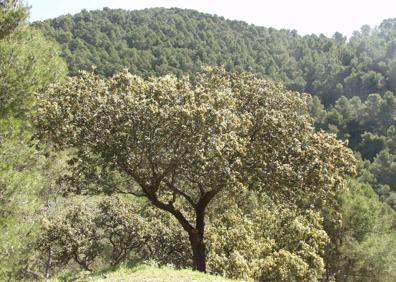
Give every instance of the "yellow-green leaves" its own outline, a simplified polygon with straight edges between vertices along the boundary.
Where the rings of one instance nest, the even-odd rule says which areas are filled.
[[[322,257],[324,249],[329,241],[328,237],[322,226],[322,221],[319,213],[311,210],[301,210],[294,206],[283,204],[276,205],[267,197],[258,197],[253,201],[247,199],[254,194],[245,193],[237,206],[232,200],[223,198],[221,202],[216,202],[216,207],[210,215],[211,219],[206,239],[208,244],[209,254],[208,265],[211,271],[225,276],[242,279],[252,279],[256,281],[318,281],[324,272],[324,262]]]
[[[75,147],[88,153],[101,156],[106,165],[111,164],[125,172],[142,185],[158,182],[160,191],[167,192],[166,182],[172,181],[191,198],[198,199],[200,190],[229,190],[241,183],[245,186],[277,194],[288,195],[292,198],[304,193],[312,192],[325,198],[328,193],[332,194],[341,187],[344,176],[353,172],[353,158],[351,152],[332,136],[325,133],[315,133],[306,106],[306,98],[297,93],[287,91],[279,85],[259,79],[251,74],[227,74],[223,69],[207,68],[192,78],[185,77],[180,79],[169,75],[164,77],[144,79],[124,71],[107,80],[88,73],[82,73],[80,77],[70,78],[66,83],[53,86],[41,104],[39,122],[41,135],[61,147]]]
[[[177,78],[173,76],[155,77],[144,79],[124,71],[107,80],[93,74],[85,73],[52,87],[41,103],[38,125],[41,137],[53,143],[60,148],[77,148],[76,158],[80,160],[73,167],[75,179],[83,176],[88,179],[99,171],[115,170],[129,180],[130,186],[122,188],[124,192],[146,197],[155,206],[172,214],[190,236],[195,268],[205,271],[205,247],[203,243],[205,226],[205,215],[210,204],[221,196],[237,203],[245,191],[253,191],[259,195],[267,195],[273,203],[285,209],[275,211],[282,214],[281,220],[292,220],[289,230],[276,227],[277,233],[287,230],[291,232],[276,237],[264,236],[254,257],[259,263],[246,260],[246,247],[234,245],[233,262],[236,268],[250,268],[249,264],[269,266],[247,275],[254,278],[269,275],[274,267],[279,266],[275,275],[283,280],[318,277],[324,268],[320,254],[327,237],[320,227],[320,219],[314,214],[299,214],[294,207],[317,207],[334,197],[335,192],[343,188],[344,177],[354,173],[354,159],[352,153],[332,135],[315,132],[306,105],[306,97],[286,90],[281,86],[246,73],[229,74],[220,68],[206,68],[192,77]],[[252,241],[259,240],[260,232],[257,228],[260,224],[259,219],[265,215],[267,206],[260,207],[247,218],[243,213],[236,223],[234,234],[224,233],[233,240],[240,230],[243,236],[250,236]],[[213,256],[222,264],[227,256],[221,241],[219,254]],[[115,185],[108,192],[119,192],[120,188]],[[276,239],[284,240],[288,247],[279,244]],[[268,249],[270,253],[261,253]]]

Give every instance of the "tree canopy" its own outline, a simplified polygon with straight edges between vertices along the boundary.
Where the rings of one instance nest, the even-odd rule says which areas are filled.
[[[302,206],[314,203],[320,205],[333,197],[343,186],[344,177],[354,173],[354,159],[351,151],[333,136],[323,132],[316,133],[311,123],[304,96],[247,73],[229,74],[222,69],[209,68],[191,77],[177,78],[173,76],[153,77],[146,79],[124,72],[105,80],[94,74],[84,73],[79,77],[68,79],[66,83],[55,85],[41,103],[38,125],[42,139],[52,141],[59,149],[74,148],[78,150],[74,164],[76,175],[93,175],[98,166],[101,170],[114,169],[128,177],[130,183],[123,192],[145,197],[156,207],[172,214],[189,235],[195,268],[205,272],[205,248],[204,243],[205,215],[208,205],[220,194],[236,195],[247,188],[266,193],[276,202],[291,202]],[[100,192],[97,188],[94,193]]]

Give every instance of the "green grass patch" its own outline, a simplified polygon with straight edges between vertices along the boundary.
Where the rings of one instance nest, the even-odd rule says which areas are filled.
[[[72,275],[66,275],[49,281],[56,282],[66,281],[69,282],[73,281],[76,282],[88,281],[105,282],[121,281],[136,282],[163,282],[167,281],[190,282],[201,282],[205,281],[218,282],[238,282],[235,280],[227,279],[219,276],[215,276],[194,271],[189,269],[177,270],[171,267],[160,267],[142,264],[134,267],[122,266],[115,269],[93,274],[86,272],[82,272]]]

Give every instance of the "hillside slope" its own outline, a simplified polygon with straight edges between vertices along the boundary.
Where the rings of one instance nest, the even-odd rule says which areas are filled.
[[[300,36],[294,31],[260,27],[237,21],[227,20],[221,17],[201,13],[191,10],[155,8],[136,11],[114,10],[106,8],[98,11],[83,11],[73,16],[69,15],[33,24],[48,37],[54,39],[62,45],[62,54],[69,66],[70,74],[74,75],[80,70],[91,70],[94,65],[97,73],[108,76],[126,67],[132,72],[141,75],[161,75],[167,73],[173,73],[180,75],[193,72],[203,65],[223,65],[229,71],[249,70],[265,77],[283,82],[289,89],[316,94],[327,106],[343,95],[348,97],[357,96],[365,99],[369,93],[383,93],[387,90],[396,90],[396,20],[386,20],[376,30],[365,26],[348,41],[338,32],[331,39],[322,35]]]
[[[186,282],[237,282],[237,280],[228,279],[218,276],[214,276],[190,270],[177,270],[167,267],[162,267],[160,268],[146,265],[142,265],[132,268],[121,267],[114,271],[96,275],[90,275],[86,273],[81,273],[71,277],[63,277],[52,280],[53,282],[60,281],[70,281],[69,278],[73,281],[81,281],[114,282],[124,281],[133,282],[167,282],[171,281]]]

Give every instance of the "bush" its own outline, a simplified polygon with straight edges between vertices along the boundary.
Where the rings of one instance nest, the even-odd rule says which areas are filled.
[[[82,269],[92,270],[95,265],[102,267],[110,265],[114,266],[127,262],[136,262],[150,260],[154,260],[161,264],[172,264],[178,267],[184,267],[191,266],[191,262],[184,257],[190,257],[188,240],[173,218],[144,204],[133,200],[116,197],[106,197],[95,205],[79,204],[73,206],[43,225],[42,234],[37,246],[43,254],[51,253],[52,268],[67,265],[71,262],[77,263]]]
[[[226,212],[217,220],[211,222],[207,237],[209,251],[208,258],[208,265],[211,272],[229,277],[243,279],[253,279],[259,281],[315,281],[321,278],[324,271],[324,263],[322,257],[323,251],[328,241],[328,237],[323,229],[320,214],[312,210],[301,210],[291,206],[270,204],[263,197],[254,204],[234,206]]]

